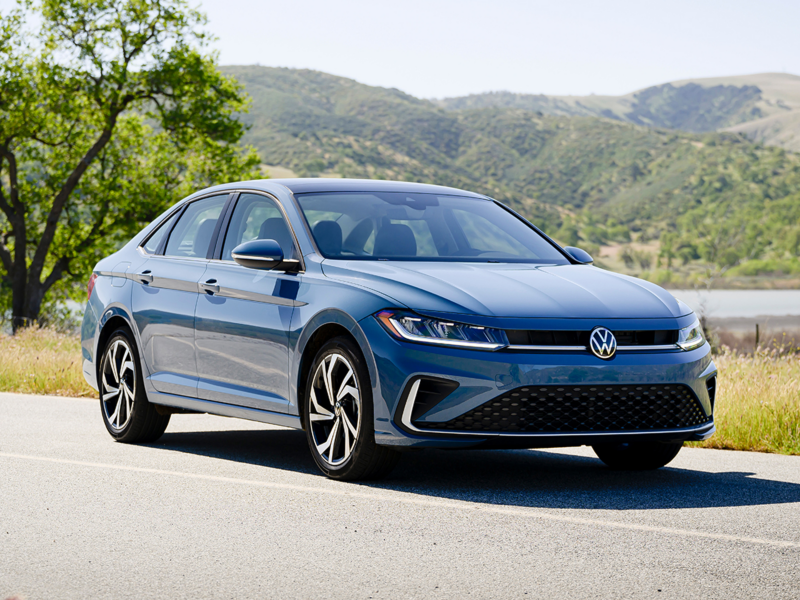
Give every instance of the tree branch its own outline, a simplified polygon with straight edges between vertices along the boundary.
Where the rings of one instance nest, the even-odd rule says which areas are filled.
[[[69,255],[65,255],[58,258],[51,272],[41,285],[45,293],[60,279],[65,271],[69,271],[70,262],[75,258],[75,252]],[[92,241],[97,237],[102,234],[106,216],[108,215],[110,208],[109,204],[105,203],[95,219],[91,229],[75,247],[79,249],[85,248]]]
[[[8,202],[3,191],[1,186],[0,188],[0,209],[6,216],[10,221],[14,218],[15,214],[14,210]]]
[[[0,155],[7,160],[9,167],[9,185],[10,205],[3,196],[1,207],[11,221],[15,215],[19,206],[18,175],[16,156],[8,148],[7,144],[0,147]]]
[[[47,219],[41,238],[35,252],[33,260],[30,266],[30,274],[31,278],[38,281],[40,277],[51,245],[57,229],[58,223],[67,201],[91,162],[109,142],[113,134],[117,117],[115,113],[110,119],[106,127],[69,176],[55,198]]]
[[[13,278],[14,267],[12,254],[4,242],[0,241],[0,261],[9,277]]]
[[[68,269],[71,258],[64,257],[60,257],[56,262],[51,272],[41,286],[45,294],[63,275],[64,271]]]

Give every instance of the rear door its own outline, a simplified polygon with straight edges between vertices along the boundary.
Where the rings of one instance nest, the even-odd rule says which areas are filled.
[[[287,413],[289,402],[289,363],[288,336],[301,276],[295,273],[249,269],[236,264],[231,257],[231,250],[241,243],[255,239],[274,239],[280,244],[286,258],[300,258],[292,232],[278,203],[269,196],[253,193],[241,193],[231,210],[227,230],[219,240],[218,260],[212,260],[202,278],[201,287],[204,291],[199,298],[196,311],[196,339],[198,374],[198,398],[275,412]]]
[[[187,204],[144,243],[141,250],[149,255],[148,260],[133,274],[132,309],[143,347],[143,352],[153,386],[161,392],[193,397],[197,396],[197,369],[194,344],[195,310],[199,290],[198,286],[208,265],[208,256],[219,227],[220,218],[230,194],[205,197]]]

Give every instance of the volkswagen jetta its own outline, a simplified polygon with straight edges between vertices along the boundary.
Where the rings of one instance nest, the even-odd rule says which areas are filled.
[[[294,179],[239,182],[203,190],[174,205],[115,254],[100,261],[92,273],[82,332],[83,371],[88,382],[99,392],[102,417],[109,434],[120,442],[151,442],[163,434],[173,413],[196,412],[236,417],[304,430],[316,465],[328,476],[346,481],[387,475],[405,448],[532,448],[588,445],[613,469],[653,469],[669,463],[685,441],[711,437],[717,372],[698,320],[688,307],[654,284],[594,267],[586,251],[561,246],[508,207],[483,195],[440,186],[367,180]]]

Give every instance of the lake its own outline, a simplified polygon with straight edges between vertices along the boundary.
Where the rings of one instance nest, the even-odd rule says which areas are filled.
[[[695,312],[704,314],[711,318],[719,319],[740,318],[752,318],[762,316],[795,316],[800,317],[800,290],[710,290],[706,291],[686,290],[668,290],[675,296],[691,307]]]

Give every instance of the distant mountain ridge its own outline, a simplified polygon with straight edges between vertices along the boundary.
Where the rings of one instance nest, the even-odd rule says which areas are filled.
[[[547,115],[604,117],[646,126],[670,128],[697,133],[722,130],[741,132],[755,141],[800,152],[800,77],[782,72],[740,76],[678,81],[650,87],[622,96],[556,96],[491,92],[434,101],[440,106],[449,110],[496,107],[517,108],[539,112]]]
[[[251,66],[229,66],[222,69],[239,80],[252,98],[251,111],[241,117],[250,127],[244,141],[255,146],[273,175],[330,176],[404,180],[442,184],[482,192],[509,204],[562,242],[595,250],[621,244],[631,252],[616,252],[634,274],[647,267],[684,265],[683,283],[712,267],[721,272],[747,264],[750,271],[782,270],[800,273],[800,154],[751,142],[738,132],[691,133],[664,127],[661,123],[682,123],[702,130],[752,117],[732,129],[786,117],[768,87],[721,82],[712,86],[667,84],[632,94],[624,106],[616,99],[601,97],[564,101],[543,97],[560,111],[580,111],[578,116],[553,114],[498,102],[474,98],[461,108],[416,98],[398,90],[367,86],[356,81],[315,71]],[[692,96],[704,110],[684,110]],[[611,117],[590,112],[611,110]]]

